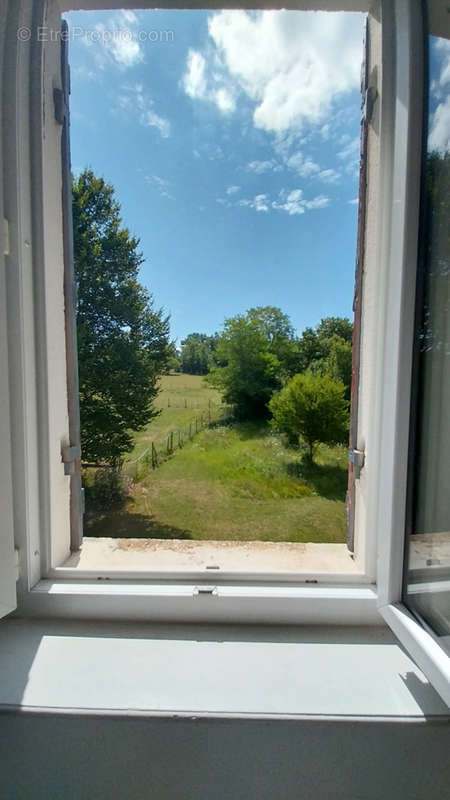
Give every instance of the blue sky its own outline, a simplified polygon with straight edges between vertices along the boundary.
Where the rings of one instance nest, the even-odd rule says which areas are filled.
[[[156,304],[171,313],[172,336],[179,340],[192,331],[211,333],[220,329],[224,319],[258,305],[276,305],[286,312],[299,332],[328,315],[351,316],[356,243],[360,104],[359,86],[363,36],[363,15],[289,12],[259,12],[148,11],[68,13],[72,83],[71,110],[72,165],[75,173],[87,165],[114,185],[125,223],[140,239],[145,261],[139,278],[153,293]]]

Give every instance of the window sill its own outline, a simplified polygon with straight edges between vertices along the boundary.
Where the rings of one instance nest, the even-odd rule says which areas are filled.
[[[219,584],[176,580],[162,582],[139,580],[134,576],[134,580],[42,580],[28,593],[20,598],[16,615],[23,617],[63,617],[67,619],[142,620],[153,622],[192,623],[209,623],[335,625],[383,625],[377,606],[377,595],[374,587],[361,585],[336,586],[324,584],[310,586],[279,583],[254,585],[234,583]]]
[[[228,580],[290,581],[294,582],[324,580],[328,582],[365,583],[364,577],[345,544],[312,543],[210,541],[192,541],[180,540],[95,538],[85,537],[80,551],[71,554],[64,564],[48,573],[50,577],[77,580],[81,578],[94,578],[167,580],[171,577],[183,580],[206,580],[213,582]]]
[[[162,626],[118,623],[10,620],[0,623],[0,707],[15,707],[23,710],[138,715],[293,718],[303,717],[397,719],[420,721],[430,717],[448,717],[448,710],[415,664],[403,650],[387,628],[308,628],[208,626]]]

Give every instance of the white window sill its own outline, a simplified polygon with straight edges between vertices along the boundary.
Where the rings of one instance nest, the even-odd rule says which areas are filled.
[[[131,580],[110,579],[42,580],[29,592],[19,598],[17,617],[57,617],[67,619],[92,619],[110,621],[137,621],[175,623],[209,623],[333,625],[384,625],[378,610],[378,600],[375,587],[368,585],[334,585],[325,583],[311,586],[300,583],[287,586],[285,582],[253,584],[205,582],[205,575],[200,583],[182,579],[161,582],[137,579],[135,575]]]
[[[248,579],[298,581],[305,578],[324,579],[328,582],[364,583],[364,576],[345,544],[313,543],[210,541],[196,541],[153,539],[122,539],[85,537],[80,550],[71,554],[63,564],[49,573],[49,577],[69,579],[104,577],[119,579],[135,578],[166,579],[171,575],[183,579],[231,580]]]
[[[448,717],[448,710],[418,668],[403,650],[387,628],[289,628],[213,626],[152,626],[140,624],[14,620],[0,623],[0,707],[17,707],[23,710],[71,711],[177,716],[294,717],[397,719],[420,721],[430,717]]]

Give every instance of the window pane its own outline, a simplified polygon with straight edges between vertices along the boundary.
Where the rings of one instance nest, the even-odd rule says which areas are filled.
[[[406,603],[415,610],[440,634],[450,633],[450,237],[450,40],[429,36],[429,66],[428,135],[424,166],[423,207],[420,240],[423,255],[421,261],[421,317],[418,335],[418,387],[414,505],[412,531],[408,541]]]

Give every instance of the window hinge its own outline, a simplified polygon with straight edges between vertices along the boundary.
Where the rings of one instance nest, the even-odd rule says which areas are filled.
[[[81,450],[80,446],[74,445],[66,445],[68,446],[63,446],[61,451],[62,461],[64,464],[64,475],[70,475],[74,474],[75,470],[75,462],[81,458]]]
[[[63,90],[59,88],[53,88],[54,113],[55,119],[58,124],[63,125],[66,115],[66,107],[65,94]]]
[[[20,553],[18,548],[15,548],[14,553],[14,560],[15,572],[16,580],[17,582],[20,578]]]
[[[365,452],[362,450],[354,449],[350,448],[349,451],[349,460],[352,465],[354,470],[354,476],[357,480],[360,476],[360,471],[364,465],[365,459]]]
[[[9,222],[5,217],[3,220],[3,255],[6,256],[10,255],[10,241],[9,226]]]
[[[193,595],[211,595],[218,596],[218,590],[217,586],[204,585],[202,586],[195,586],[193,589]]]
[[[366,89],[364,96],[364,101],[362,109],[362,118],[364,122],[369,123],[371,122],[373,114],[374,105],[377,98],[377,89],[373,86],[371,86]]]

